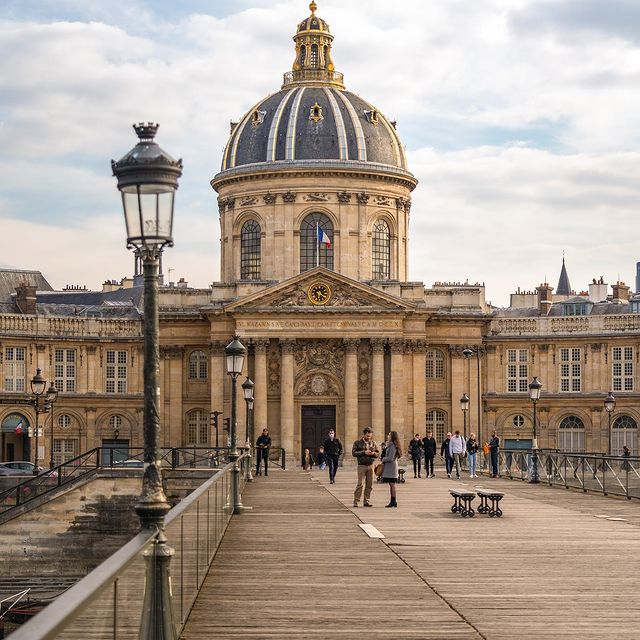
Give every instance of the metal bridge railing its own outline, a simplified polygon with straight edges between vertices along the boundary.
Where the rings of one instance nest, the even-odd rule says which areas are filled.
[[[558,486],[596,492],[605,495],[614,495],[629,498],[640,498],[640,457],[611,456],[595,453],[573,453],[542,449],[537,451],[539,481],[552,486]],[[533,452],[529,450],[518,449],[514,450],[502,449],[499,453],[499,476],[508,478],[528,481],[532,470]],[[490,457],[479,453],[478,469],[487,472],[490,467]]]
[[[15,631],[10,637],[15,640],[133,640],[138,638],[143,610],[146,565],[145,554],[153,553],[157,531],[143,531],[56,600],[54,604]],[[169,544],[176,550],[170,566],[172,591],[171,597],[177,634],[181,632],[233,513],[233,499],[231,492],[234,464],[230,462],[171,510],[165,519],[165,531]],[[238,460],[240,489],[244,489],[248,457],[244,452]]]
[[[98,447],[82,454],[50,470],[44,470],[37,476],[0,476],[0,517],[12,509],[32,501],[46,494],[52,493],[63,486],[70,485],[91,474],[95,474],[99,469],[125,469],[143,467],[144,449],[138,448]],[[229,463],[229,448],[186,447],[165,449],[160,450],[164,467],[173,469],[188,468],[219,468]]]

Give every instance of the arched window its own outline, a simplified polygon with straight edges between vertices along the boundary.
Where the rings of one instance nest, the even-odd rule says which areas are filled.
[[[319,59],[319,55],[318,46],[319,45],[313,44],[311,48],[310,62],[310,66],[313,68],[318,68]]]
[[[250,220],[244,223],[241,233],[241,271],[240,276],[241,280],[259,280],[261,267],[261,229],[259,224],[254,220]]]
[[[445,439],[447,424],[447,417],[445,412],[437,409],[427,411],[426,418],[426,430],[433,432],[435,440],[440,445]]]
[[[300,271],[302,272],[320,266],[333,270],[333,227],[329,218],[325,215],[321,213],[312,213],[305,217],[300,228]],[[322,242],[319,236],[329,241],[327,242]]]
[[[385,220],[379,219],[375,223],[373,227],[372,238],[372,272],[374,280],[386,280],[390,279],[390,259],[391,251],[389,226]]]
[[[190,354],[189,361],[189,378],[193,380],[206,380],[208,377],[208,362],[207,355],[202,351],[195,351]]]
[[[67,414],[63,414],[58,417],[57,423],[58,421],[58,425],[61,429],[65,429],[70,427],[72,423],[72,417]]]
[[[583,452],[585,448],[585,431],[584,424],[581,419],[576,416],[567,416],[561,422],[559,426],[559,431],[558,444],[560,450],[570,452]]]
[[[204,411],[197,409],[199,410],[194,410],[187,414],[187,418],[186,445],[201,445],[205,446],[209,444],[209,416]]]
[[[305,66],[306,62],[306,49],[305,45],[302,45],[300,49],[300,62],[301,66]]]
[[[427,351],[426,358],[426,377],[429,379],[444,379],[444,356],[442,351],[436,349]]]
[[[113,430],[120,429],[122,425],[122,420],[121,416],[117,415],[112,415],[109,419],[109,425],[111,430]]]
[[[612,455],[622,455],[623,451],[623,446],[627,446],[630,450],[632,455],[637,455],[637,438],[638,428],[637,423],[630,415],[621,415],[613,421],[612,430],[612,444],[611,442]]]

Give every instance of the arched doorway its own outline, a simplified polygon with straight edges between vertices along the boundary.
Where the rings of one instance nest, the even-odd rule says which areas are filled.
[[[27,417],[23,413],[13,412],[4,417],[0,426],[1,442],[1,461],[8,461],[22,460],[29,461],[31,457],[30,439],[28,435],[30,423]]]

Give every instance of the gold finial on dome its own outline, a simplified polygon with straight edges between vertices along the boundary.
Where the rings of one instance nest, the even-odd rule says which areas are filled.
[[[317,9],[317,5],[315,1],[312,1],[309,6],[310,11],[311,9],[312,14],[315,14],[315,12]]]

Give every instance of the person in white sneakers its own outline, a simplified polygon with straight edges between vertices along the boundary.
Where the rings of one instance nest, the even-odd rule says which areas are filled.
[[[466,443],[459,430],[456,430],[449,443],[449,452],[455,466],[456,472],[456,477],[460,479],[460,472],[462,465],[462,460],[466,451]]]

